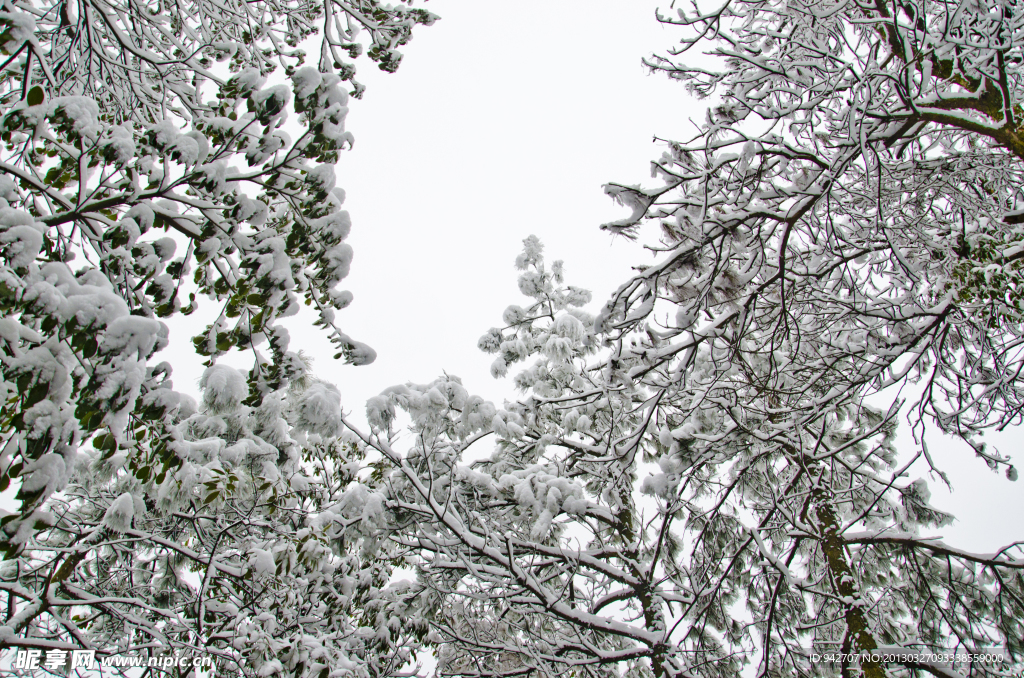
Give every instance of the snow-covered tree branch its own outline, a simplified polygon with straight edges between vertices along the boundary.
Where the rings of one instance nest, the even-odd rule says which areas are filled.
[[[530,238],[520,259],[520,289],[532,302],[505,311],[505,328],[492,329],[479,340],[481,349],[497,355],[492,372],[503,375],[512,363],[534,360],[515,380],[528,397],[501,409],[474,397],[455,379],[389,389],[367,404],[373,434],[359,435],[390,464],[387,499],[392,542],[405,559],[418,559],[421,617],[430,624],[442,675],[505,676],[578,672],[590,675],[734,675],[750,664],[763,673],[817,674],[831,670],[812,656],[877,651],[904,655],[904,663],[860,662],[863,672],[879,675],[922,668],[949,677],[964,667],[927,665],[912,658],[915,650],[1006,651],[1007,665],[974,663],[971,672],[994,676],[1021,659],[1019,640],[1024,552],[1016,542],[995,553],[974,553],[937,539],[930,530],[947,524],[952,517],[930,506],[926,479],[905,479],[922,465],[924,451],[898,453],[892,442],[903,397],[885,411],[865,404],[865,392],[799,381],[788,369],[813,374],[808,356],[775,348],[776,373],[767,360],[749,368],[756,356],[730,342],[738,316],[709,303],[699,330],[694,318],[677,346],[652,319],[633,332],[600,328],[610,314],[594,318],[580,309],[590,295],[562,284],[562,262],[546,267],[538,241]],[[398,408],[410,415],[415,442],[409,450],[395,450],[392,434]],[[480,448],[493,435],[493,453]],[[831,667],[851,672],[851,663]]]
[[[660,228],[659,259],[622,285],[593,322],[566,310],[559,269],[544,270],[536,242],[527,242],[520,287],[534,305],[506,311],[507,328],[485,334],[480,346],[498,355],[493,372],[532,355],[540,359],[515,379],[530,395],[516,407],[516,429],[499,419],[491,429],[514,432],[490,459],[462,466],[455,442],[419,444],[418,515],[434,515],[444,527],[407,543],[425,552],[423,582],[453,613],[435,621],[453,674],[510,675],[525,671],[606,670],[642,658],[655,675],[732,675],[751,662],[760,674],[821,672],[812,653],[869,651],[882,647],[1004,648],[1013,662],[1022,659],[1020,543],[993,554],[972,554],[927,534],[950,519],[928,505],[927,472],[945,478],[927,450],[925,431],[930,426],[965,440],[990,467],[1017,479],[1009,458],[983,444],[983,431],[1021,423],[1020,227],[1022,159],[1018,140],[1022,18],[1013,5],[782,3],[766,1],[723,5],[663,19],[684,31],[682,52],[705,45],[722,70],[656,58],[649,63],[703,95],[718,96],[697,139],[670,144],[652,171],[664,184],[652,189],[613,185],[607,191],[633,212],[606,229],[633,236],[647,222]],[[901,413],[908,415],[918,448],[898,452],[892,444]],[[922,667],[867,661],[860,667],[872,677]],[[996,675],[999,668],[975,664],[970,671]],[[659,465],[642,480],[644,461]]]
[[[343,190],[336,186],[334,164],[354,140],[344,126],[350,96],[361,96],[353,62],[364,48],[381,69],[395,71],[414,25],[433,23],[434,16],[409,4],[385,5],[372,0],[337,2],[122,2],[2,0],[0,15],[0,491],[17,490],[18,510],[0,517],[0,646],[79,647],[106,653],[200,649],[216,654],[221,670],[267,675],[279,669],[316,676],[325,668],[389,674],[403,669],[416,642],[400,641],[401,629],[368,635],[356,627],[401,601],[386,591],[392,565],[358,555],[369,521],[317,519],[321,507],[337,505],[358,468],[361,446],[337,437],[340,415],[338,391],[310,378],[281,321],[310,305],[341,357],[354,364],[369,364],[376,354],[337,327],[335,316],[353,297],[339,287],[353,259]],[[191,344],[207,365],[202,405],[173,389],[170,364],[152,358],[172,340],[164,320],[191,314],[201,307],[204,317]],[[253,365],[247,376],[216,362],[228,351],[246,351]]]

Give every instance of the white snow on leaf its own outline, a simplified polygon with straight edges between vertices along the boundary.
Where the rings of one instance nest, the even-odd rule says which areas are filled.
[[[27,493],[42,491],[48,494],[64,487],[68,479],[69,470],[65,458],[59,454],[47,453],[31,463],[23,471],[22,490]],[[51,412],[57,408],[47,401],[43,401],[36,406],[47,403]]]
[[[293,87],[296,99],[303,99],[317,90],[323,80],[322,76],[317,69],[311,66],[305,66],[295,70],[292,76]]]
[[[360,342],[350,341],[350,346],[347,357],[350,364],[357,365],[367,365],[373,363],[377,356],[376,351],[369,346]]]
[[[335,435],[339,432],[341,423],[341,397],[339,391],[334,385],[323,383],[313,383],[300,396],[298,406],[299,419],[298,426],[307,431],[327,437]]]
[[[276,659],[272,659],[262,663],[256,674],[262,678],[266,678],[279,673],[283,673],[283,667],[280,661]]]
[[[103,518],[103,524],[110,529],[116,532],[124,532],[130,529],[135,510],[135,502],[131,493],[126,492],[118,496],[106,511]]]
[[[277,566],[273,553],[271,551],[259,548],[254,548],[250,555],[250,567],[254,575],[258,577],[271,576],[276,574]]]
[[[200,381],[200,387],[203,391],[203,404],[213,412],[229,411],[237,408],[248,392],[248,388],[245,376],[238,370],[222,364],[215,364],[205,370]]]

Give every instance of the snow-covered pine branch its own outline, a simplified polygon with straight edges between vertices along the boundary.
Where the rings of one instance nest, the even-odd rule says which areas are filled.
[[[756,2],[698,4],[660,19],[682,33],[677,54],[647,62],[699,95],[717,97],[696,140],[672,144],[651,169],[663,183],[651,189],[611,185],[610,194],[634,212],[606,228],[633,236],[647,223],[660,229],[659,258],[621,286],[595,320],[593,341],[605,347],[583,374],[593,379],[550,390],[551,380],[520,379],[532,394],[522,403],[526,437],[568,450],[611,470],[586,470],[579,479],[615,478],[623,487],[608,509],[626,525],[644,586],[623,586],[616,596],[625,616],[659,635],[639,652],[657,675],[732,675],[748,662],[762,675],[822,671],[808,661],[812,652],[869,650],[882,645],[946,647],[975,653],[988,646],[1004,647],[1014,662],[1024,658],[1019,542],[987,558],[932,541],[928,532],[950,519],[930,506],[924,474],[937,469],[923,441],[926,426],[960,437],[993,469],[1017,479],[1009,458],[981,441],[984,431],[1020,423],[1024,393],[1021,341],[1024,154],[1021,109],[1024,17],[1015,3]],[[597,403],[584,436],[555,416]],[[892,443],[902,411],[920,448],[897,452]],[[911,667],[866,661],[861,667],[869,676],[906,673]],[[643,484],[631,481],[643,452],[660,466]],[[541,657],[547,648],[541,640],[522,649],[523,656]],[[657,499],[657,510],[635,503],[640,490]],[[971,671],[995,675],[996,669],[975,663]]]
[[[546,267],[536,238],[525,241],[519,286],[531,303],[506,309],[503,328],[489,329],[479,347],[497,356],[491,372],[503,376],[514,363],[529,363],[514,379],[526,398],[501,410],[470,396],[457,380],[389,389],[367,404],[373,433],[359,435],[387,461],[389,537],[406,561],[417,562],[420,615],[429,624],[441,675],[504,676],[573,673],[591,675],[732,676],[751,663],[761,675],[786,672],[809,675],[825,669],[811,655],[888,648],[942,648],[971,652],[1002,647],[1011,663],[1021,661],[1021,543],[990,554],[975,554],[932,536],[952,517],[930,506],[927,481],[906,476],[927,470],[925,450],[898,453],[893,444],[902,399],[887,410],[874,409],[864,400],[901,375],[890,370],[882,383],[862,376],[889,355],[867,333],[836,359],[816,331],[841,333],[878,283],[857,268],[873,261],[843,261],[851,298],[835,309],[803,300],[800,294],[827,296],[795,273],[773,288],[758,265],[778,264],[757,241],[741,251],[735,233],[709,224],[730,259],[747,256],[748,280],[726,260],[695,257],[685,244],[623,286],[597,319],[581,310],[590,294],[563,284],[561,261]],[[395,448],[393,433],[398,408],[410,415],[414,442],[408,450]],[[902,675],[923,665],[908,658],[905,663],[862,662],[865,673]],[[998,664],[973,663],[972,672],[1001,676]],[[801,309],[791,317],[785,303]]]

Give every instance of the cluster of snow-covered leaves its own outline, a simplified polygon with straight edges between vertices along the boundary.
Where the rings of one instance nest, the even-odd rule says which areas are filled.
[[[308,382],[306,368],[280,321],[307,305],[348,363],[368,364],[375,353],[337,328],[335,315],[353,296],[339,287],[351,264],[350,223],[332,167],[354,139],[344,126],[350,96],[362,94],[352,62],[364,48],[383,70],[395,70],[414,26],[435,20],[424,10],[366,0],[342,3],[281,0],[164,3],[0,0],[0,491],[17,491],[18,510],[1,516],[0,646],[87,648],[103,653],[192,649],[216,653],[222,670],[265,675],[286,670],[297,675],[386,674],[405,666],[416,641],[406,641],[401,587],[388,587],[392,564],[374,556],[374,519],[360,512],[373,492],[357,481],[361,445],[340,436],[339,395],[331,386]],[[207,364],[202,407],[173,389],[170,364],[152,359],[171,339],[165,320],[195,312],[203,301],[210,324],[192,340],[196,355]],[[218,357],[235,350],[251,352],[253,368],[245,375],[217,364]],[[303,47],[319,32],[319,51],[308,65]]]
[[[353,138],[344,128],[350,86],[360,93],[350,60],[361,52],[360,31],[368,32],[371,57],[388,71],[396,67],[414,24],[434,21],[426,11],[367,0],[341,4],[303,1],[149,3],[31,2],[3,0],[0,8],[0,313],[4,316],[0,348],[0,491],[18,485],[19,512],[1,518],[0,549],[14,556],[33,530],[53,521],[42,505],[71,477],[78,445],[92,437],[129,454],[127,464],[142,482],[171,474],[182,464],[172,445],[178,436],[172,422],[179,399],[171,387],[171,365],[149,361],[170,339],[161,319],[191,313],[207,298],[212,322],[193,339],[195,352],[210,364],[232,349],[252,352],[246,403],[254,406],[304,372],[280,320],[310,304],[342,357],[358,365],[374,360],[374,352],[337,328],[334,314],[353,299],[337,285],[348,273],[353,251],[345,241],[351,225],[332,166]],[[318,30],[322,39],[315,66],[304,65],[305,53],[297,44]],[[291,115],[296,139],[282,128]],[[267,84],[276,69],[285,76]]]
[[[410,611],[418,599],[407,582],[391,582],[395,561],[382,556],[384,487],[365,472],[364,444],[341,430],[340,394],[333,385],[312,381],[266,395],[258,407],[244,404],[248,391],[244,373],[216,364],[204,373],[202,403],[181,397],[172,419],[180,435],[167,445],[180,463],[165,475],[143,478],[126,468],[133,455],[104,435],[80,454],[65,489],[48,502],[50,525],[29,534],[20,557],[3,562],[0,589],[14,600],[0,629],[0,639],[11,645],[44,648],[95,648],[102,654],[210,654],[216,659],[218,675],[375,676],[396,674],[408,665],[424,634]]]

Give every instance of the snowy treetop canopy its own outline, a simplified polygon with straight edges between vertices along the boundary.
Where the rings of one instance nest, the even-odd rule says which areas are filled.
[[[359,556],[366,529],[347,540],[341,535],[360,520],[313,520],[345,491],[361,450],[340,439],[340,395],[335,387],[313,381],[280,321],[309,305],[342,359],[358,365],[374,361],[374,351],[341,331],[334,316],[354,298],[340,286],[353,260],[343,194],[333,167],[354,139],[344,125],[351,97],[362,95],[352,62],[365,50],[381,69],[395,71],[415,25],[433,23],[434,15],[401,2],[121,2],[0,0],[0,490],[16,489],[19,509],[0,518],[0,546],[5,558],[0,584],[5,600],[0,645],[127,652],[158,648],[212,651],[225,669],[267,675],[284,664],[318,674],[323,667],[372,666],[368,646],[385,665],[406,663],[410,643],[358,631],[363,601],[383,601],[391,567]],[[173,390],[171,365],[152,358],[172,340],[165,320],[200,309],[210,322],[191,341],[206,365],[201,404]],[[216,363],[229,350],[251,354],[253,369],[246,374]],[[288,612],[267,616],[274,603]],[[367,615],[395,614],[375,606]],[[304,615],[304,633],[293,622]]]
[[[20,477],[21,516],[6,521],[2,540],[13,553],[24,542],[42,500],[67,482],[79,442],[106,429],[120,449],[137,448],[130,462],[137,473],[162,474],[178,463],[168,446],[176,437],[169,422],[181,399],[171,390],[170,365],[148,362],[169,340],[162,318],[193,313],[205,298],[211,323],[193,339],[196,351],[211,363],[228,350],[243,350],[255,355],[245,400],[253,406],[305,370],[279,320],[311,304],[342,358],[359,365],[373,361],[375,353],[337,328],[334,312],[350,303],[353,295],[337,286],[348,273],[353,252],[345,241],[351,225],[332,166],[354,139],[344,127],[350,93],[361,94],[351,62],[368,43],[370,57],[386,70],[395,70],[414,24],[431,24],[433,15],[406,5],[384,6],[370,0],[342,4],[297,2],[159,3],[27,2],[4,0],[0,8],[0,138],[0,298],[4,404],[0,488]],[[298,44],[319,31],[319,53],[308,56]],[[290,115],[298,131],[295,139],[281,127]]]
[[[417,651],[434,650],[440,675],[505,678],[528,675],[731,677],[754,666],[758,675],[821,675],[826,666],[811,657],[829,652],[1004,649],[1012,663],[1024,660],[1024,550],[1019,543],[977,554],[939,538],[952,517],[930,505],[929,480],[947,480],[923,439],[928,427],[962,438],[1001,479],[1017,477],[1009,455],[984,445],[985,430],[1020,423],[1024,179],[1020,94],[1024,19],[1014,3],[879,3],[758,0],[687,9],[660,18],[683,36],[679,53],[647,61],[702,96],[720,95],[694,139],[670,143],[652,168],[657,187],[608,186],[632,214],[604,228],[633,237],[653,226],[655,261],[637,268],[596,314],[586,311],[590,292],[566,284],[563,263],[545,261],[539,239],[528,237],[516,262],[523,305],[511,305],[479,341],[497,378],[511,372],[522,397],[499,407],[473,395],[458,377],[389,387],[367,403],[368,432],[342,417],[340,391],[311,377],[277,321],[307,302],[350,362],[368,362],[373,353],[334,326],[334,313],[352,299],[336,287],[349,268],[348,220],[331,166],[351,140],[343,126],[351,71],[339,56],[355,46],[356,27],[371,31],[371,57],[390,69],[411,26],[433,18],[411,8],[348,3],[323,7],[262,4],[195,7],[178,16],[105,5],[3,6],[5,176],[0,179],[0,227],[4,401],[0,483],[19,482],[22,511],[2,518],[7,553],[0,588],[13,603],[0,630],[0,643],[127,652],[139,648],[203,649],[245,676],[407,676]],[[218,317],[194,342],[209,362],[198,404],[171,389],[168,366],[148,362],[169,338],[161,317],[190,312],[204,295],[221,305]],[[922,670],[947,678],[960,675],[944,664],[866,659],[859,666],[871,678]],[[313,27],[326,26],[317,68],[306,65],[291,38]],[[256,352],[248,376],[215,360],[236,347]],[[295,141],[280,126],[290,112],[304,125]],[[1003,676],[1002,666],[975,662],[971,675]],[[717,63],[695,67],[686,52],[703,48]],[[913,432],[911,448],[895,449],[901,421]],[[399,566],[414,571],[415,581],[391,581]],[[270,65],[282,65],[287,82],[272,79]]]

